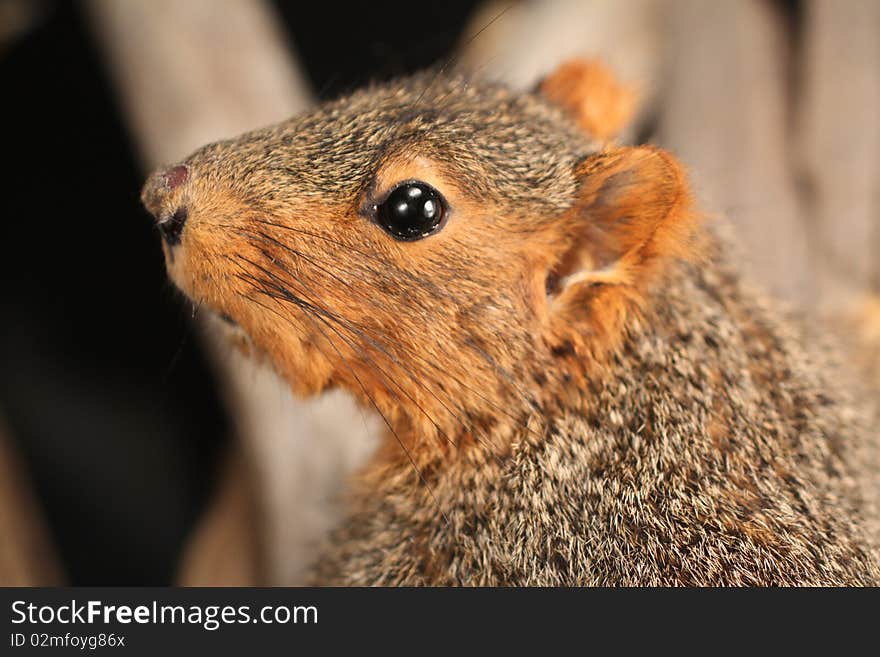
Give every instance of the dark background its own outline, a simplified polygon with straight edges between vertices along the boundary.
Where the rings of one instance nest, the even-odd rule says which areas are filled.
[[[191,311],[166,280],[158,239],[137,198],[143,178],[101,56],[80,6],[64,1],[47,2],[37,27],[0,50],[5,165],[0,273],[0,409],[27,465],[71,584],[167,584],[173,578],[181,545],[208,498],[221,441],[228,435],[228,423],[190,323]],[[476,3],[467,1],[414,5],[410,2],[307,3],[278,1],[275,6],[315,89],[326,99],[369,81],[416,70],[448,57]]]

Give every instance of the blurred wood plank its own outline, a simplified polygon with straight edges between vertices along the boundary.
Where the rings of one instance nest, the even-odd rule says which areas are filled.
[[[201,145],[283,119],[308,107],[312,98],[267,3],[260,0],[151,0],[88,0],[89,7],[130,124],[146,165],[150,167],[175,161]]]
[[[798,100],[800,166],[804,181],[806,218],[814,232],[815,262],[819,278],[820,305],[829,313],[849,308],[880,282],[880,104],[880,2],[873,0],[808,0],[805,13],[801,78],[802,95]]]
[[[224,385],[221,390],[233,415],[236,427],[252,469],[239,459],[235,468],[255,477],[252,486],[238,486],[238,490],[257,491],[256,503],[237,503],[226,508],[241,510],[259,508],[261,539],[255,546],[265,549],[259,571],[264,577],[263,583],[277,585],[300,584],[321,540],[338,519],[337,497],[351,472],[365,461],[374,448],[380,427],[376,418],[358,408],[345,391],[336,391],[305,401],[294,398],[288,385],[268,366],[230,348],[223,336],[227,326],[216,317],[206,316],[202,324],[206,333],[213,336],[208,342]],[[255,523],[243,517],[240,524],[245,532]],[[202,545],[224,545],[218,541],[204,541]]]
[[[258,502],[258,491],[249,460],[237,442],[227,455],[221,470],[214,499],[192,536],[179,566],[177,583],[182,586],[249,586],[266,583],[265,560],[260,558],[266,552],[262,543],[265,539],[261,506]]]
[[[42,512],[32,493],[23,463],[19,459],[5,426],[0,421],[0,586],[58,586],[64,584],[62,571],[43,520]]]
[[[801,216],[794,176],[790,166],[789,37],[774,4],[760,0],[729,2],[704,2],[700,0],[678,0],[669,4],[668,76],[665,82],[657,140],[678,155],[691,170],[699,199],[707,211],[729,219],[736,230],[752,279],[784,298],[801,304],[810,299],[813,286],[806,226]]]

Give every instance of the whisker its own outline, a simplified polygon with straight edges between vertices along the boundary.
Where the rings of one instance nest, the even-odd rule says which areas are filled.
[[[379,268],[369,270],[378,273],[386,269],[389,263],[372,253],[367,252],[328,236],[291,226],[280,224],[255,217],[254,222],[278,228],[322,240],[326,242],[363,256],[377,264]],[[438,296],[456,302],[456,299],[427,279],[419,277],[406,270],[397,270],[410,283],[428,288]],[[236,230],[248,230],[241,227],[222,225],[221,226]],[[251,231],[250,234],[260,234],[256,231]]]
[[[364,351],[360,354],[367,359],[369,364],[381,373],[386,382],[390,382],[406,396],[425,416],[434,426],[440,435],[451,445],[457,449],[458,445],[420,403],[383,368]],[[353,331],[331,312],[309,301],[312,310],[319,315],[326,315],[329,320],[333,321],[341,327]],[[394,358],[394,361],[412,381],[429,393],[433,395],[431,390]],[[353,349],[357,349],[357,345],[349,338],[341,334],[337,328],[325,320],[322,320],[337,336]],[[463,424],[453,411],[434,395],[438,402],[454,417]],[[286,290],[279,290],[284,294]],[[380,345],[375,345],[380,349]]]
[[[399,366],[404,367],[400,361],[381,346],[374,338],[378,338],[394,344],[410,356],[445,376],[449,377],[464,389],[472,393],[504,415],[538,437],[540,434],[527,425],[524,421],[490,399],[474,388],[467,385],[462,379],[398,341],[391,340],[386,333],[377,334],[376,330],[355,323],[332,313],[331,319],[349,324],[347,328],[368,341],[381,350]],[[497,372],[510,387],[529,407],[536,408],[536,401],[516,385],[511,374],[497,363],[483,350],[479,349],[468,340],[467,344]],[[353,290],[349,282],[336,275],[327,268],[317,264],[313,258],[258,231],[251,233],[258,236],[262,235],[271,241],[294,255],[302,257]],[[261,249],[261,253],[281,269],[276,258]],[[269,275],[274,275],[258,264],[248,259],[248,263]],[[377,305],[375,300],[361,294],[360,297],[373,305]],[[279,226],[297,232],[298,229],[268,222],[260,222]],[[430,389],[426,388],[442,405],[443,403]],[[372,337],[368,336],[365,332],[371,333]],[[435,383],[440,382],[432,378]]]
[[[390,353],[378,342],[357,329],[351,322],[322,307],[312,303],[309,309],[321,318],[323,316],[337,324],[341,327],[370,342],[372,346],[380,351],[403,371],[410,380],[430,395],[463,427],[467,426],[460,416],[451,408],[427,385],[417,376],[412,373],[397,357]],[[402,392],[424,415],[450,445],[459,448],[457,444],[422,405],[383,368],[365,352],[361,354],[368,360],[370,365],[380,372],[386,382],[390,382]],[[477,443],[487,448],[487,453],[500,462],[496,453],[497,446],[490,440],[485,444],[480,439],[476,432],[472,430],[471,434]],[[246,258],[241,257],[250,264],[262,270],[281,284],[274,286],[283,295],[289,294],[282,281],[262,267]],[[341,334],[336,328],[325,321],[324,323],[352,348],[357,349],[353,342]],[[246,269],[242,268],[248,280],[254,279]],[[314,295],[316,293],[303,281],[299,281]],[[400,401],[400,397],[390,389],[389,391]],[[297,296],[296,303],[304,302]]]
[[[371,335],[366,334],[367,328],[359,325],[324,308],[316,308],[316,310],[355,334],[371,343],[374,347],[378,349],[395,364],[403,370],[412,381],[421,386],[443,406],[452,416],[457,418],[464,425],[451,408],[417,377],[410,373],[407,367],[393,354],[387,351],[380,342],[375,339],[375,334]],[[393,341],[398,347],[416,357],[424,363],[430,365],[450,377],[448,370],[442,370],[440,366],[426,359],[397,341]],[[260,269],[265,273],[277,279],[271,272],[245,257],[245,259],[249,264]],[[521,420],[508,413],[508,417],[520,423]],[[524,401],[533,404],[532,400],[525,397]],[[458,377],[452,376],[453,380],[459,381]],[[381,335],[388,341],[388,335]],[[468,388],[464,384],[460,383],[463,387]],[[485,402],[490,400],[483,398]],[[425,377],[430,379],[426,373]],[[476,393],[473,389],[467,388]],[[431,379],[436,383],[436,379]]]
[[[369,365],[380,373],[384,381],[393,385],[405,395],[433,425],[439,434],[452,446],[458,448],[458,444],[445,432],[439,424],[415,398],[404,388],[383,368],[372,358],[365,351],[361,351],[360,356],[366,359]],[[319,318],[323,323],[351,348],[357,350],[357,345],[350,339],[345,336],[334,326],[325,319]],[[423,385],[418,380],[418,378],[406,372],[407,376],[419,385]],[[400,402],[400,397],[386,386],[386,390],[394,396]],[[313,306],[313,309],[319,312],[321,309]],[[269,296],[273,298],[278,298],[270,294]],[[424,390],[430,390],[425,387]]]
[[[281,224],[260,218],[254,218],[253,221],[263,224],[286,230],[322,240],[358,254],[384,265],[385,263],[382,259],[372,253],[360,250],[355,247],[323,234],[313,232],[297,227]]]
[[[451,55],[442,66],[441,65],[426,87],[412,104],[411,107],[417,106],[427,93],[450,66],[456,63],[461,55]],[[459,52],[463,52],[470,45],[484,32],[512,8],[512,3],[506,6],[499,12],[485,25],[475,33],[459,48]]]
[[[333,313],[317,305],[309,300],[304,300],[298,297],[288,299],[289,291],[282,286],[274,286],[284,297],[284,298],[300,305],[304,303],[308,304],[308,309],[316,314],[338,337],[355,350],[358,348],[351,339],[341,334],[337,328],[326,321],[320,315],[324,315],[344,328],[347,328]],[[383,368],[378,365],[366,352],[362,352],[362,356],[368,360],[370,365],[380,372],[385,380],[391,383],[401,391],[428,419],[442,436],[453,446],[457,448],[458,444],[454,442],[438,423],[410,393],[406,390]],[[429,388],[422,383],[419,378],[411,373],[398,361],[397,363],[410,379],[425,390],[432,394]],[[437,398],[440,403],[455,417],[455,413]],[[399,401],[401,400],[393,391],[389,390]],[[265,294],[274,297],[264,290],[260,290]]]
[[[376,402],[354,370],[338,349],[332,340],[315,320],[311,313],[304,306],[297,304],[303,310],[304,316],[308,318],[327,340],[338,354],[341,361],[347,368],[356,381],[371,404],[397,441],[413,468],[419,480],[427,491],[437,509],[447,525],[451,524],[447,516],[443,510],[433,490],[416,463],[410,451],[406,446],[386,416],[381,410]],[[263,304],[249,298],[253,302],[272,312],[289,323],[289,318]]]

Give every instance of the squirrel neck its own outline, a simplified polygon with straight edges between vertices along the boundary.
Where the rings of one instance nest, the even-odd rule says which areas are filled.
[[[748,416],[754,423],[778,426],[779,433],[792,433],[798,403],[812,404],[817,391],[828,387],[814,380],[824,368],[809,363],[811,356],[800,347],[792,326],[777,315],[759,295],[753,293],[723,257],[719,244],[715,241],[709,260],[698,265],[681,263],[658,285],[645,309],[626,326],[624,339],[605,361],[580,370],[585,374],[579,379],[564,365],[547,363],[546,390],[553,392],[539,399],[522,398],[501,411],[486,410],[482,433],[470,427],[448,440],[427,439],[405,420],[385,442],[365,474],[372,481],[421,488],[446,472],[469,469],[513,457],[518,445],[541,442],[556,433],[559,422],[581,422],[584,431],[630,432],[648,435],[672,405],[688,398],[695,419],[694,440],[729,441],[735,423]],[[793,401],[787,382],[794,364],[801,372],[802,402]]]
[[[623,414],[649,414],[676,385],[682,373],[698,368],[715,368],[717,381],[722,379],[724,370],[735,354],[725,347],[726,338],[721,327],[757,321],[758,300],[742,293],[738,275],[719,258],[699,265],[681,262],[670,263],[670,272],[656,285],[645,305],[622,326],[623,337],[613,347],[596,349],[594,359],[585,359],[572,352],[549,350],[543,357],[538,350],[533,360],[514,371],[498,371],[506,396],[502,404],[486,396],[483,406],[465,415],[466,421],[444,431],[422,406],[403,414],[385,414],[388,432],[369,470],[386,480],[395,470],[405,479],[415,476],[411,483],[419,486],[427,471],[434,473],[511,457],[514,445],[541,440],[552,433],[560,418],[579,417],[592,426],[621,423]],[[633,372],[642,372],[644,387],[636,389],[631,380]],[[753,329],[770,335],[773,326]],[[632,407],[633,400],[639,400],[640,408]],[[477,390],[476,401],[484,401]]]

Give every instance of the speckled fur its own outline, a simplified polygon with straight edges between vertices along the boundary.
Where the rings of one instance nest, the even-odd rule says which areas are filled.
[[[616,85],[590,65],[576,64],[545,84],[558,106],[535,94],[515,94],[497,86],[429,74],[371,88],[280,124],[201,149],[185,161],[187,181],[178,185],[160,171],[147,184],[142,198],[159,220],[185,208],[188,219],[177,245],[164,244],[169,274],[192,299],[232,318],[301,395],[341,386],[386,418],[389,432],[377,456],[353,487],[350,516],[334,535],[314,570],[314,584],[880,584],[877,556],[877,430],[826,358],[739,280],[717,240],[700,227],[681,167],[671,155],[653,147],[625,148],[604,142],[626,109]],[[444,230],[418,242],[397,243],[370,219],[370,209],[394,183],[411,178],[426,180],[444,194],[452,210]]]
[[[878,463],[861,461],[864,450],[876,455],[878,446],[868,416],[840,391],[840,377],[824,357],[806,354],[791,326],[742,285],[730,268],[717,264],[700,268],[685,266],[657,292],[653,311],[631,328],[624,346],[601,379],[583,391],[583,409],[532,415],[501,462],[469,453],[457,464],[438,463],[429,482],[437,503],[409,471],[381,482],[370,480],[372,492],[355,497],[353,514],[334,537],[333,547],[317,566],[314,581],[322,584],[445,585],[878,585],[880,578],[875,548],[865,530],[877,517],[865,517],[876,489],[864,489]],[[438,513],[444,508],[449,524]]]

